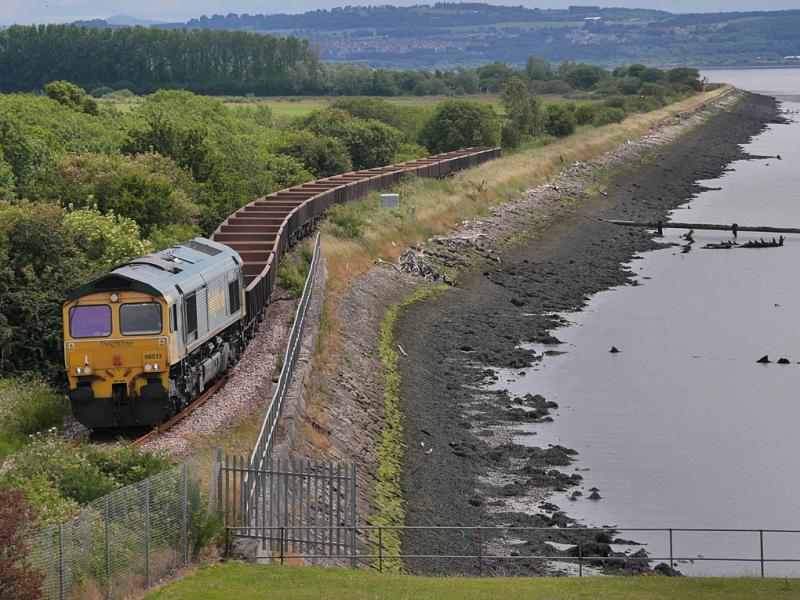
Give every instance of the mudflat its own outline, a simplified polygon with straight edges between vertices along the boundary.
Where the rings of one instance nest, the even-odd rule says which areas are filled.
[[[544,527],[565,526],[573,523],[565,510],[546,502],[549,491],[569,489],[582,479],[579,473],[553,467],[569,467],[575,452],[568,448],[538,448],[514,444],[511,433],[514,423],[550,420],[554,404],[539,396],[513,398],[504,392],[488,392],[482,385],[492,380],[495,368],[526,368],[542,356],[518,346],[522,343],[546,344],[556,352],[558,341],[550,332],[562,322],[555,313],[579,310],[591,294],[631,281],[626,265],[638,253],[655,247],[650,231],[614,226],[601,219],[659,220],[700,190],[699,181],[718,177],[732,161],[747,158],[740,147],[770,123],[779,121],[777,102],[772,97],[744,94],[737,104],[713,115],[705,123],[681,133],[674,141],[653,148],[613,170],[602,193],[590,194],[553,211],[544,225],[533,225],[525,241],[506,247],[500,261],[477,261],[453,291],[410,307],[399,320],[395,335],[407,354],[401,363],[401,393],[406,447],[402,479],[407,525],[506,525]],[[541,561],[519,559],[525,556],[568,555],[571,550],[544,542],[576,543],[556,531],[515,533],[512,541],[499,532],[484,534],[485,553],[515,556],[516,560],[486,562],[486,570],[507,573],[553,572]],[[475,532],[446,534],[413,529],[403,537],[403,554],[478,554]],[[413,571],[446,573],[475,572],[475,561],[407,560]],[[645,559],[640,563],[608,563],[615,573],[648,569]],[[612,553],[605,539],[591,540],[585,552]]]

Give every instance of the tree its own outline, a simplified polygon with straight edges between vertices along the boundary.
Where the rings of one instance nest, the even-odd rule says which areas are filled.
[[[548,134],[557,137],[564,137],[573,133],[576,126],[576,120],[574,108],[565,104],[548,104],[544,107],[542,119],[543,130]]]
[[[431,153],[439,153],[474,146],[496,146],[499,140],[500,126],[494,109],[490,106],[467,100],[447,100],[438,105],[434,114],[426,121],[420,133],[419,140],[422,145],[426,146]]]
[[[102,213],[110,213],[131,219],[147,238],[156,229],[163,230],[174,225],[196,225],[198,210],[192,199],[200,198],[202,187],[193,180],[191,174],[166,156],[150,153],[143,153],[132,156],[121,155],[111,156],[92,154],[65,157],[37,175],[35,179],[21,189],[26,198],[46,202],[54,202],[65,208],[96,208]]]
[[[669,83],[674,86],[685,85],[696,91],[702,90],[703,86],[702,82],[699,79],[700,75],[697,69],[691,68],[679,67],[668,71],[666,75]]]
[[[75,111],[93,115],[99,115],[99,107],[96,101],[81,88],[67,81],[53,81],[46,85],[44,89],[46,96]]]
[[[398,130],[375,119],[356,119],[343,110],[334,108],[314,112],[294,124],[295,129],[307,129],[317,135],[339,139],[347,148],[354,169],[367,169],[385,165],[392,162],[400,146],[403,134]]]
[[[531,55],[527,59],[525,72],[528,78],[528,79],[536,81],[543,80],[549,80],[553,78],[553,74],[550,62],[543,58]]]
[[[129,154],[158,153],[173,159],[182,166],[189,169],[197,181],[204,182],[211,180],[220,168],[221,159],[217,156],[212,145],[207,139],[207,130],[202,126],[182,126],[161,114],[147,115],[144,126],[132,129],[122,147],[123,151]]]
[[[586,64],[572,64],[563,69],[563,78],[574,88],[584,90],[588,90],[603,79],[609,75],[605,70],[598,66]]]
[[[514,70],[504,63],[499,61],[481,67],[476,70],[479,82],[479,91],[490,92],[500,92],[508,83],[515,74]]]
[[[277,147],[280,152],[298,159],[309,172],[319,179],[346,172],[352,171],[352,166],[347,148],[341,140],[335,138],[323,136],[317,136],[308,131],[301,131],[292,134]]]
[[[514,76],[503,90],[501,97],[501,101],[508,116],[509,121],[518,132],[524,135],[533,135],[537,132],[539,117],[539,101],[535,93],[528,90],[520,78]]]
[[[9,600],[35,600],[41,597],[44,574],[31,568],[27,560],[30,552],[22,534],[24,526],[34,520],[36,516],[34,509],[26,502],[21,492],[0,489],[0,597]]]

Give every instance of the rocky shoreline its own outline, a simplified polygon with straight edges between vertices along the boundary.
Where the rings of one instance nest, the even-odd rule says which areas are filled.
[[[495,210],[492,217],[471,223],[450,236],[429,241],[400,262],[435,280],[438,265],[461,268],[465,274],[452,292],[410,307],[399,320],[395,336],[407,355],[401,363],[403,413],[406,445],[402,481],[408,525],[512,526],[549,528],[576,525],[562,509],[546,501],[552,491],[573,489],[582,481],[579,473],[568,470],[576,451],[561,447],[535,448],[512,443],[515,424],[547,422],[556,406],[537,394],[514,399],[504,392],[486,391],[499,369],[524,369],[542,356],[519,346],[523,343],[547,344],[556,352],[558,341],[550,332],[563,323],[557,313],[579,310],[592,294],[631,281],[626,266],[638,253],[656,247],[648,231],[614,226],[601,219],[659,220],[702,189],[697,181],[718,177],[732,161],[746,157],[740,146],[780,117],[774,98],[736,92],[690,114],[680,115],[644,136],[590,162],[569,167],[555,181],[527,192],[525,197]],[[613,531],[582,534],[579,541],[571,532],[538,530],[508,534],[497,531],[484,535],[484,553],[508,556],[515,560],[487,560],[485,570],[500,573],[569,573],[569,564],[534,559],[538,556],[573,556],[594,557],[596,568],[619,574],[649,570],[646,553],[626,540],[617,540]],[[478,554],[475,533],[452,534],[412,529],[403,538],[403,554]],[[476,561],[407,560],[410,571],[432,573],[475,573]],[[631,555],[636,561],[596,560]],[[591,499],[599,500],[600,490],[587,490]],[[668,565],[658,566],[661,572],[672,573]]]

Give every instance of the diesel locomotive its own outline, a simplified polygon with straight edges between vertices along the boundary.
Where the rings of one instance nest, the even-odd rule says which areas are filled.
[[[196,238],[175,247],[136,259],[73,291],[63,305],[65,362],[70,386],[69,398],[75,418],[91,429],[160,424],[195,399],[212,382],[240,358],[245,346],[244,271],[240,255],[228,246],[203,238]]]

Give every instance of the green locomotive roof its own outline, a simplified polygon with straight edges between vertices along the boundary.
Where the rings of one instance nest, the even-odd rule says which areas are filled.
[[[238,253],[227,246],[205,238],[195,238],[177,246],[135,259],[114,269],[109,273],[75,289],[68,294],[66,300],[70,301],[93,293],[106,292],[136,291],[155,296],[170,297],[188,293],[203,286],[210,278],[241,265],[242,261]]]

